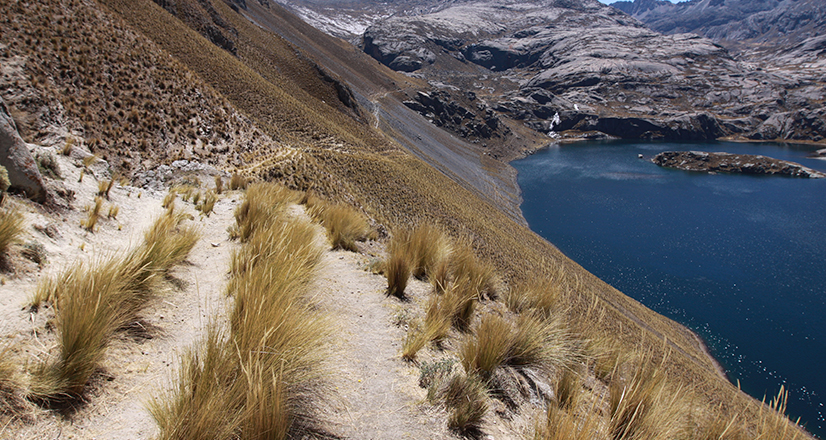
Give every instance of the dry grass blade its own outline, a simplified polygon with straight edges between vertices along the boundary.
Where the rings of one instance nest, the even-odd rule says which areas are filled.
[[[560,409],[570,410],[576,408],[582,391],[582,378],[570,368],[564,368],[556,383],[555,392],[557,403]]]
[[[5,209],[0,212],[0,255],[5,255],[8,250],[10,245],[18,241],[20,236],[24,230],[24,217],[20,212],[12,209]]]
[[[754,438],[756,440],[794,440],[806,438],[800,430],[796,422],[791,422],[785,415],[788,398],[788,393],[783,385],[777,395],[767,405],[764,399],[760,407],[756,431]]]

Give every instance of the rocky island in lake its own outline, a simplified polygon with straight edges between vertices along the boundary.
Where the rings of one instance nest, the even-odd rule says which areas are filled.
[[[760,155],[735,154],[720,152],[680,151],[667,151],[658,154],[652,160],[656,165],[690,171],[719,172],[754,174],[782,175],[795,177],[824,178],[826,174],[820,172],[796,163],[772,158]]]

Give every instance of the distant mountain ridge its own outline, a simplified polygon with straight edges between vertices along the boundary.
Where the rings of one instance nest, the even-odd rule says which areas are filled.
[[[808,39],[826,33],[826,2],[819,0],[693,0],[675,4],[661,0],[616,1],[612,6],[629,14],[643,22],[654,30],[668,34],[690,32],[697,33],[717,41],[732,41],[791,46],[801,43]]]

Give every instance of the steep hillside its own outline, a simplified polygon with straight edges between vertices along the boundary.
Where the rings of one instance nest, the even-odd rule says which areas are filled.
[[[144,188],[117,195],[125,199],[186,177],[184,171],[194,169],[220,176],[231,173],[275,182],[353,207],[369,218],[379,242],[367,246],[391,248],[387,237],[401,237],[415,225],[434,223],[444,230],[456,254],[449,267],[496,274],[503,283],[476,284],[471,295],[459,296],[462,303],[471,305],[463,327],[447,331],[433,345],[433,354],[457,360],[459,347],[470,346],[486,325],[504,325],[513,342],[539,327],[539,339],[526,341],[543,356],[555,349],[556,335],[571,352],[551,368],[528,368],[527,351],[509,355],[510,367],[485,384],[471,380],[477,369],[466,355],[458,377],[469,378],[484,406],[472,407],[494,425],[522,416],[528,434],[552,416],[593,421],[598,438],[619,438],[616,430],[608,434],[607,422],[622,423],[624,413],[608,404],[610,393],[642,383],[634,371],[656,371],[657,407],[682,409],[679,426],[695,439],[734,420],[745,433],[763,433],[767,417],[792,434],[799,431],[724,380],[694,335],[595,278],[513,218],[511,189],[497,185],[507,168],[476,145],[448,135],[399,102],[418,96],[423,81],[397,74],[303,24],[280,7],[264,1],[181,0],[156,3],[148,0],[54,0],[0,4],[0,55],[4,69],[0,91],[25,128],[33,151],[78,154],[104,170],[94,178],[112,183],[110,172],[117,172]],[[19,437],[44,436],[68,426],[94,426],[94,417],[106,412],[92,391],[70,405],[71,418],[52,410],[66,395],[27,399],[40,405],[40,416],[16,421]],[[376,363],[344,345],[329,358],[341,360],[351,375],[364,365],[381,364],[360,382],[382,374],[385,391],[395,393],[384,366],[405,365],[407,382],[412,370],[426,371],[426,364],[404,364],[400,357]],[[581,406],[545,412],[547,399],[563,400],[552,388],[566,367],[582,377],[574,389],[589,397]],[[30,344],[54,344],[54,329],[44,316],[18,310],[17,323]],[[82,159],[70,157],[73,182],[84,183],[82,199],[68,201],[79,207],[95,194]],[[534,313],[526,292],[515,287],[532,283],[548,290],[552,304]],[[285,368],[243,372],[245,381],[257,376],[274,379],[259,395],[282,395],[277,380]],[[459,289],[452,286],[450,293],[422,295],[411,313],[423,316]],[[332,290],[326,308],[337,309],[344,319],[356,319],[357,310],[334,307],[356,292],[349,288]],[[439,53],[467,72],[493,76],[496,70]],[[706,51],[722,51],[704,40],[684,37],[701,62]],[[405,342],[384,335],[373,353],[388,353]],[[76,210],[57,214],[53,221],[74,225],[85,214]],[[107,389],[108,376],[92,370],[92,390]],[[665,390],[684,390],[680,406],[666,405]],[[642,41],[663,41],[633,22],[629,26]],[[151,374],[166,378],[175,374],[168,365],[153,364]],[[656,424],[653,412],[645,432],[663,432],[674,427]],[[465,96],[482,114],[492,120],[480,97]],[[197,332],[209,320],[198,311],[190,324]],[[222,205],[221,218],[229,221],[234,195]],[[136,359],[144,355],[128,342],[119,348]],[[514,138],[524,129],[514,124],[498,132]],[[50,417],[52,431],[38,431],[38,417]],[[182,397],[183,415],[202,409]],[[622,66],[656,75],[634,59]],[[21,357],[47,355],[56,349],[46,345],[34,354],[16,353]],[[538,147],[537,138],[519,137],[525,149]],[[322,295],[310,294],[310,300],[295,300],[307,310]],[[203,255],[224,243],[201,241]],[[174,336],[178,327],[158,319],[166,334]],[[266,345],[241,356],[273,354]],[[212,236],[232,225],[209,223]],[[385,256],[381,251],[355,246],[364,255]],[[190,304],[199,307],[198,275]],[[212,290],[222,269],[210,266]],[[226,353],[233,366],[240,350],[233,346]],[[446,78],[432,86],[454,93]],[[465,393],[445,402],[462,408]],[[119,374],[142,375],[149,369],[131,368]],[[142,219],[148,211],[135,206],[129,213]],[[372,277],[364,290],[380,296]],[[207,374],[204,385],[227,385]],[[333,427],[343,419],[346,409],[327,422]],[[116,235],[117,225],[110,219],[106,233]],[[504,47],[491,33],[489,48]],[[440,423],[433,436],[450,435]],[[194,354],[191,369],[205,368]],[[341,392],[359,392],[351,382]],[[355,414],[368,419],[369,407]],[[451,286],[464,279],[453,273]],[[626,20],[617,12],[608,21]],[[409,402],[394,394],[390,402]],[[341,279],[328,280],[324,291]]]

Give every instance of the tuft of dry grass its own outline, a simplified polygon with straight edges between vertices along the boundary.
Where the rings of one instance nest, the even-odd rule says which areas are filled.
[[[25,399],[25,386],[19,371],[19,362],[12,355],[12,345],[5,341],[0,349],[0,423],[6,424],[15,419],[24,419],[28,418],[31,406]]]
[[[322,219],[321,223],[327,230],[333,249],[342,249],[357,252],[356,242],[365,240],[370,232],[370,228],[366,218],[352,207],[344,205],[333,205],[324,209],[321,215]]]
[[[408,244],[410,240],[410,232],[406,230],[398,230],[392,237],[387,247],[388,255],[382,266],[383,272],[387,279],[388,283],[388,287],[387,294],[403,298],[405,290],[412,272],[408,250]]]
[[[224,185],[224,181],[222,177],[220,175],[216,175],[214,179],[215,185],[215,192],[218,194],[222,194]]]
[[[229,186],[230,190],[242,190],[246,189],[249,184],[248,179],[238,174],[231,174],[230,182]]]
[[[753,438],[756,440],[794,440],[806,438],[799,428],[796,422],[791,422],[785,415],[788,398],[788,393],[783,385],[776,395],[767,405],[765,401],[765,396],[761,403],[757,420],[756,432]]]
[[[205,216],[209,217],[214,208],[214,206],[217,201],[217,193],[211,190],[207,191],[202,201],[196,208]]]
[[[413,276],[419,279],[424,279],[432,274],[440,263],[445,263],[451,252],[451,244],[449,239],[443,231],[434,225],[428,223],[424,223],[419,225],[410,232],[407,245],[407,250],[411,265]],[[442,284],[446,281],[446,274],[443,274]]]
[[[563,368],[562,373],[557,380],[555,388],[555,394],[558,405],[560,409],[571,410],[577,407],[582,391],[582,378],[570,368]]]
[[[564,411],[550,404],[547,409],[547,415],[544,421],[537,424],[535,432],[533,436],[534,440],[592,440],[596,438],[603,438],[599,434],[599,418],[593,411],[589,412],[579,419],[573,414]]]
[[[100,197],[105,197],[108,201],[110,198],[110,193],[116,181],[115,176],[111,180],[107,181],[103,180],[98,182],[98,191],[97,195]]]
[[[119,207],[115,205],[111,205],[109,208],[107,216],[110,219],[116,219],[118,214],[119,214]]]
[[[24,230],[24,215],[17,210],[8,208],[0,211],[0,255],[5,255],[11,244],[17,242]]]
[[[85,229],[90,232],[94,232],[94,229],[100,217],[103,201],[102,197],[96,196],[94,200],[94,205],[88,208],[88,215],[86,219],[81,221],[81,226]]]
[[[532,312],[541,314],[544,316],[551,316],[552,313],[558,306],[563,297],[562,291],[563,287],[559,283],[549,279],[535,279],[520,284],[509,290],[503,295],[505,303],[509,310],[515,313]]]
[[[184,260],[198,239],[198,234],[192,227],[179,227],[184,215],[166,214],[161,216],[145,234],[144,243],[125,256],[103,258],[91,264],[77,263],[55,278],[45,280],[39,284],[33,303],[34,309],[44,300],[54,301],[56,313],[56,327],[59,354],[34,368],[30,397],[34,401],[47,405],[81,399],[87,383],[97,369],[113,334],[126,323],[135,319],[137,314],[153,297],[156,284],[170,269]]]
[[[250,238],[257,228],[266,228],[270,224],[278,219],[288,204],[298,201],[298,194],[280,185],[264,183],[254,183],[247,188],[244,202],[236,208],[235,215],[236,223],[230,232],[231,236],[245,242]]]
[[[673,438],[684,430],[686,417],[692,412],[681,388],[674,388],[670,386],[660,365],[652,363],[648,356],[643,356],[638,362],[630,377],[625,379],[615,378],[609,386],[609,407],[610,417],[608,430],[612,440],[637,440],[657,438]]]
[[[461,239],[453,248],[451,255],[451,269],[454,279],[467,279],[475,291],[479,300],[485,296],[495,299],[498,295],[500,288],[500,282],[495,273],[495,270],[492,265],[479,259],[476,255],[468,239]]]
[[[162,208],[167,209],[171,206],[174,206],[174,202],[178,195],[179,194],[175,191],[170,190],[164,198],[162,202]]]
[[[482,380],[471,374],[454,374],[447,382],[442,394],[445,404],[449,409],[448,426],[464,435],[477,435],[480,431],[482,420],[488,409],[486,388]]]
[[[579,358],[567,332],[558,320],[546,319],[531,315],[520,315],[514,324],[503,317],[493,314],[486,314],[481,319],[473,334],[466,337],[459,349],[459,357],[466,371],[479,375],[486,380],[490,380],[497,368],[505,365],[519,369],[529,368],[548,371],[552,368],[570,365]]]

